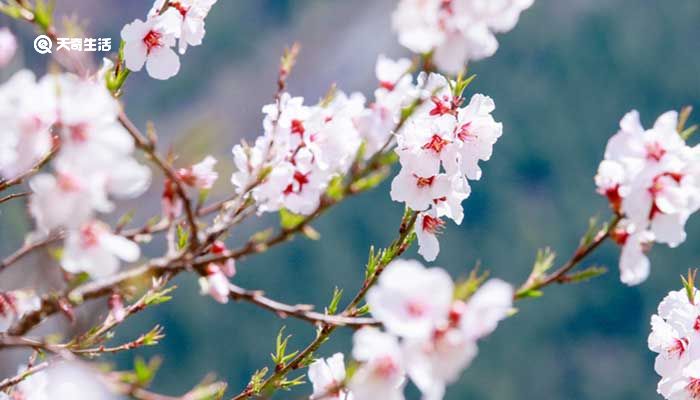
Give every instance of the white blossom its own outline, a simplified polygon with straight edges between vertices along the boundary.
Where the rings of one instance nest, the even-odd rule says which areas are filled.
[[[510,31],[517,23],[520,13],[531,6],[535,0],[401,0],[393,16],[392,23],[394,29],[398,34],[399,43],[417,53],[428,53],[434,50],[434,61],[438,68],[446,72],[455,74],[462,70],[465,64],[471,60],[479,60],[493,55],[499,46],[494,34]]]
[[[17,49],[17,42],[16,38],[8,28],[0,28],[0,67],[4,67],[11,61],[15,54]]]
[[[86,366],[77,362],[65,362],[61,361],[54,364],[47,369],[30,375],[17,385],[13,393],[13,398],[18,398],[24,400],[43,400],[60,399],[83,400],[115,400],[119,398],[111,393],[103,383],[97,373]]]
[[[179,28],[175,33],[178,40],[178,45],[180,54],[185,54],[187,47],[201,45],[205,32],[205,24],[204,20],[217,0],[168,0],[168,6],[165,10],[164,14],[173,14],[180,23]],[[150,19],[157,16],[164,7],[166,0],[157,0],[148,14]]]
[[[677,132],[678,114],[672,111],[660,116],[652,128],[644,129],[640,121],[639,112],[631,111],[620,121],[620,129],[609,141],[605,151],[605,158],[601,163],[595,179],[598,192],[607,197],[613,211],[625,217],[624,235],[618,235],[618,243],[623,246],[620,264],[622,281],[630,285],[640,284],[649,275],[649,262],[644,253],[653,242],[664,243],[674,248],[684,242],[686,237],[685,226],[687,219],[700,208],[700,161],[698,148],[688,146]]]
[[[403,355],[397,339],[388,333],[384,333],[375,328],[365,327],[356,332],[353,338],[353,357],[362,363],[349,382],[349,387],[353,395],[354,400],[372,400],[376,399],[397,400],[404,400],[403,389],[405,378]]]
[[[181,28],[181,19],[180,14],[174,11],[151,17],[144,21],[137,19],[131,23],[124,26],[121,32],[121,37],[124,42],[124,56],[126,67],[133,71],[140,71],[144,64],[149,75],[156,79],[165,80],[177,74],[180,67],[180,61],[178,55],[172,48],[175,44],[177,35]]]
[[[316,359],[309,367],[308,375],[313,387],[313,392],[309,399],[353,400],[353,395],[347,389],[342,388],[346,377],[346,371],[343,353],[337,353],[326,359]]]
[[[373,315],[379,320],[390,333],[406,338],[425,338],[430,336],[438,323],[445,319],[449,311],[453,296],[454,286],[451,278],[444,269],[436,268],[426,269],[420,262],[412,260],[396,260],[389,264],[380,277],[377,284],[371,288],[367,295],[367,302]]]
[[[120,261],[133,262],[137,261],[140,255],[140,250],[137,244],[121,236],[111,233],[107,226],[97,221],[89,221],[77,229],[72,229],[68,231],[61,263],[62,267],[67,271],[73,273],[86,272],[91,276],[96,278],[108,276],[115,273],[119,269]]]

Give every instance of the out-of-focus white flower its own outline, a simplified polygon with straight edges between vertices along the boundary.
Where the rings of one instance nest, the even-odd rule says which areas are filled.
[[[480,339],[491,334],[496,328],[499,322],[507,317],[512,308],[514,291],[511,285],[499,279],[490,279],[479,288],[466,304],[460,317],[459,327],[468,337],[474,340]]]
[[[165,80],[177,74],[180,67],[180,61],[178,55],[172,48],[175,44],[177,36],[181,30],[181,16],[175,11],[151,17],[144,22],[138,19],[124,26],[121,32],[121,37],[124,42],[124,55],[126,67],[133,71],[140,71],[144,64],[149,75],[156,79]]]
[[[317,359],[309,366],[308,375],[313,387],[313,392],[309,400],[320,399],[347,400],[354,400],[353,394],[342,387],[346,378],[346,371],[343,353],[337,353],[326,359]]]
[[[61,265],[66,271],[74,273],[87,272],[90,276],[98,278],[108,276],[116,272],[119,268],[120,260],[128,262],[135,262],[140,257],[140,250],[137,244],[121,236],[112,234],[108,227],[98,221],[89,221],[77,229],[68,230]]]
[[[404,353],[407,372],[410,378],[421,391],[425,400],[441,400],[444,395],[446,385],[453,383],[457,380],[462,372],[471,362],[478,352],[476,342],[466,337],[458,328],[447,328],[443,330],[437,330],[431,340],[407,340],[404,344]]]
[[[17,41],[15,37],[12,33],[8,28],[0,28],[0,67],[4,67],[11,61],[14,56],[17,49]]]
[[[180,54],[185,54],[188,45],[196,46],[201,44],[205,33],[205,24],[204,20],[217,0],[168,0],[168,7],[163,14],[173,14],[181,21],[179,29],[175,34],[179,41],[178,45]],[[158,15],[165,5],[166,0],[157,0],[148,15],[152,18]]]
[[[86,366],[75,362],[58,362],[47,369],[31,375],[17,385],[12,397],[24,400],[43,400],[60,399],[83,400],[115,400],[119,398],[110,392],[102,382],[97,372],[93,371]]]
[[[623,273],[623,282],[632,285],[642,283],[649,274],[649,262],[643,253],[653,242],[665,243],[674,248],[686,240],[685,224],[689,217],[700,208],[700,154],[697,147],[691,148],[683,140],[677,131],[678,116],[676,112],[667,112],[660,116],[652,128],[646,130],[642,127],[638,112],[632,110],[621,119],[619,131],[609,140],[605,153],[605,158],[601,163],[595,179],[598,192],[607,197],[613,210],[627,219],[624,229],[626,235],[619,235],[618,243],[623,246],[620,269]]]
[[[33,73],[27,70],[21,70],[13,75],[9,80],[0,87],[0,156],[0,176],[6,179],[10,179],[26,172],[36,164],[40,159],[48,154],[52,147],[52,138],[50,130],[57,120],[57,109],[55,93],[47,78],[37,82]]]
[[[178,176],[187,185],[200,189],[211,189],[218,177],[218,173],[213,169],[218,160],[211,156],[206,156],[202,161],[188,168],[183,168],[178,171]]]
[[[413,102],[418,94],[410,72],[412,65],[411,61],[407,59],[392,60],[380,54],[376,64],[375,71],[378,82],[378,87],[374,93],[375,99],[361,115],[356,118],[355,122],[362,138],[365,142],[365,158],[371,157],[387,143],[400,121],[402,110]]]
[[[373,315],[384,324],[385,328],[391,333],[406,338],[426,338],[431,335],[436,325],[445,319],[449,311],[453,296],[454,286],[452,280],[445,270],[438,268],[426,269],[420,262],[412,260],[396,260],[388,265],[376,285],[371,288],[367,295],[367,302]]]
[[[39,309],[41,306],[40,298],[31,290],[17,290],[1,293],[0,294],[0,332],[4,332],[17,320],[26,314]]]
[[[506,32],[514,28],[519,18],[520,13],[531,6],[535,0],[401,0],[393,16],[392,23],[394,30],[398,32],[399,43],[417,53],[428,53],[434,50],[434,63],[443,71],[454,74],[458,73],[469,60],[474,61],[489,57],[497,51],[498,43],[494,34]]]
[[[348,384],[355,400],[372,400],[376,399],[399,400],[404,400],[403,389],[405,381],[405,376],[402,351],[396,338],[388,333],[384,333],[375,328],[363,328],[356,332],[353,338],[353,358],[363,363],[355,373]]]

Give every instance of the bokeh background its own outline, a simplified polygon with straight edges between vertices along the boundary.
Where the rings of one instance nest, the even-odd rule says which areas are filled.
[[[471,66],[478,78],[469,89],[493,96],[498,106],[494,116],[506,126],[491,161],[484,165],[484,179],[473,184],[473,194],[464,204],[467,216],[461,226],[449,225],[441,239],[443,250],[435,264],[448,268],[455,277],[464,276],[477,262],[497,276],[517,284],[526,279],[537,249],[549,245],[565,258],[573,251],[591,216],[608,217],[607,203],[594,192],[593,177],[605,145],[622,115],[633,108],[640,110],[645,124],[651,124],[660,113],[686,105],[700,106],[700,0],[538,0],[511,33],[499,36],[500,48],[496,56]],[[170,146],[181,155],[183,165],[211,152],[220,160],[221,178],[213,196],[226,196],[231,165],[230,148],[242,139],[250,139],[261,133],[261,106],[272,101],[278,58],[285,46],[299,40],[303,51],[290,82],[290,91],[315,102],[334,82],[347,91],[361,91],[370,96],[376,81],[373,72],[376,55],[405,56],[389,27],[394,0],[220,0],[207,20],[207,34],[203,46],[189,48],[178,77],[162,82],[149,79],[144,73],[134,74],[127,83],[125,99],[127,110],[141,127],[153,120],[162,140],[161,149]],[[657,399],[653,357],[646,345],[650,317],[662,296],[680,286],[679,275],[700,263],[700,216],[688,223],[689,240],[676,250],[657,245],[651,253],[653,269],[648,282],[631,289],[620,284],[617,269],[618,249],[609,243],[588,262],[610,266],[610,273],[589,283],[547,289],[544,297],[519,303],[520,313],[504,322],[495,334],[481,343],[479,356],[448,393],[447,399]],[[156,324],[163,324],[167,336],[159,346],[105,359],[120,368],[129,368],[135,356],[162,355],[164,362],[153,388],[169,394],[181,394],[211,372],[230,383],[229,393],[239,393],[255,370],[269,364],[277,330],[286,324],[292,347],[301,347],[313,337],[313,330],[305,324],[279,318],[246,304],[220,305],[198,294],[196,280],[192,276],[178,278],[175,300],[134,317],[119,332],[115,341],[132,339]],[[326,304],[336,284],[353,294],[360,283],[369,245],[387,245],[403,209],[389,198],[388,183],[331,211],[313,226],[323,235],[320,242],[297,240],[240,263],[235,281],[246,288],[265,290],[271,297],[292,303]],[[59,0],[58,14],[85,27],[90,36],[118,39],[121,25],[144,16],[151,3],[137,0]],[[49,288],[57,267],[49,257],[32,257],[0,279],[0,286],[36,285]],[[18,245],[30,225],[20,204],[3,205],[0,228],[0,249],[5,255]],[[0,73],[3,80],[23,64],[43,72],[48,60],[32,51],[33,32],[26,26],[0,18],[21,36],[21,54],[11,67]],[[251,232],[278,223],[269,216],[235,230],[227,242],[233,247]],[[126,205],[123,209],[150,204],[142,215],[158,213],[159,176],[152,192],[140,202]],[[350,349],[350,332],[340,333],[317,356]],[[3,377],[14,372],[13,353],[1,354]],[[307,386],[277,398],[303,398],[311,389]],[[145,249],[152,256],[160,253],[158,241]],[[105,311],[103,301],[92,306],[93,314]],[[78,324],[88,324],[90,315],[80,314]],[[58,319],[42,329],[66,325]],[[408,398],[418,398],[413,389]]]

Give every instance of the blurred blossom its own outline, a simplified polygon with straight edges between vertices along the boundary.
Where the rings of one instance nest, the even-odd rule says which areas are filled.
[[[412,51],[423,54],[434,51],[433,59],[437,67],[447,73],[458,74],[469,60],[476,61],[493,55],[499,46],[495,34],[507,32],[514,28],[521,13],[533,4],[535,0],[401,0],[393,16],[393,28],[397,31],[400,43]]]
[[[11,60],[14,56],[17,49],[17,43],[16,38],[8,28],[0,28],[0,67],[6,66]]]
[[[81,364],[74,362],[59,362],[46,369],[31,375],[17,385],[12,394],[13,400],[47,400],[60,399],[83,400],[115,400],[119,398],[110,392],[105,386],[96,372]]]

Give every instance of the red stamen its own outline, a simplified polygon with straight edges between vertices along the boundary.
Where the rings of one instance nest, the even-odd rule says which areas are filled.
[[[423,188],[431,186],[434,182],[435,178],[435,176],[427,177],[420,177],[414,174],[414,176],[416,179],[416,184],[419,188]]]
[[[159,31],[151,30],[144,36],[143,41],[147,48],[147,53],[150,54],[153,49],[161,47],[162,45],[161,41],[162,35]]]
[[[445,146],[451,143],[435,133],[431,138],[429,142],[422,146],[422,149],[431,150],[438,154],[443,150]]]
[[[431,234],[437,234],[441,233],[442,229],[445,224],[440,218],[433,217],[429,215],[425,215],[422,222],[422,229],[427,232]]]

